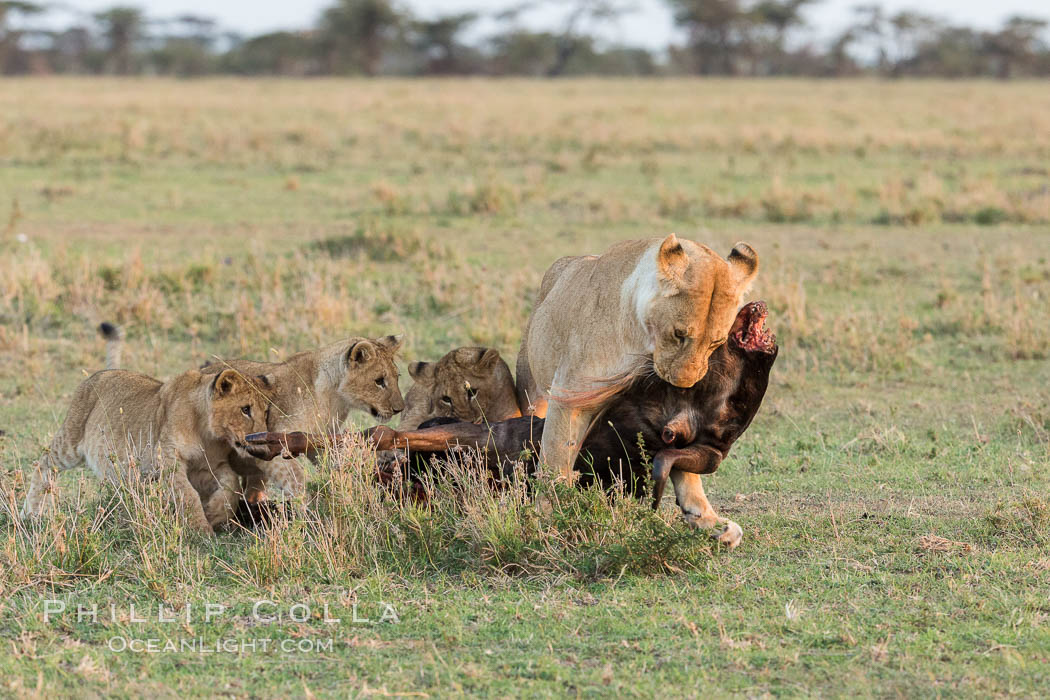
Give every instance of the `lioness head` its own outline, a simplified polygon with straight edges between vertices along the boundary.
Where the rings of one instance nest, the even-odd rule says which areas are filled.
[[[343,357],[344,372],[338,388],[340,394],[352,407],[369,412],[373,417],[385,421],[403,410],[405,405],[398,383],[398,372],[394,360],[402,342],[399,336],[390,335],[373,340],[360,340],[350,343]]]
[[[266,431],[270,396],[273,385],[271,378],[264,376],[246,376],[233,369],[227,369],[216,374],[208,390],[209,408],[209,428],[212,434],[226,441],[240,454],[246,457],[244,438],[247,434]]]
[[[715,350],[710,357],[708,375],[690,389],[666,392],[664,400],[664,420],[661,438],[667,446],[680,448],[698,440],[724,453],[735,438],[744,431],[764,397],[770,371],[779,351],[775,334],[764,325],[769,313],[765,302],[755,301],[744,305],[737,313],[726,343]],[[707,469],[697,473],[711,473],[717,469],[719,461],[707,462]]]
[[[709,357],[714,350],[725,343],[743,297],[757,274],[759,257],[747,243],[737,243],[726,260],[707,247],[687,240],[681,240],[672,234],[663,240],[655,254],[655,281],[650,280],[650,296],[647,306],[639,310],[645,327],[650,336],[655,371],[661,378],[678,387],[691,387],[707,374]]]
[[[415,383],[406,396],[407,409],[401,423],[402,427],[414,428],[424,421],[432,418],[445,417],[473,423],[501,421],[519,415],[511,371],[496,349],[482,347],[463,347],[449,352],[436,362],[415,362],[410,364],[409,371]]]

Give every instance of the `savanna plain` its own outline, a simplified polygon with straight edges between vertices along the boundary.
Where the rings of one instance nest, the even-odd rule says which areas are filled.
[[[0,89],[0,695],[29,696],[598,696],[1046,696],[1050,681],[1050,95],[1044,83],[826,81],[370,81],[6,79]],[[96,324],[115,320],[127,333],[124,367],[167,378],[215,357],[277,358],[349,335],[405,334],[401,366],[465,345],[492,345],[511,363],[543,270],[560,255],[599,252],[615,241],[674,232],[728,253],[735,240],[750,241],[762,258],[752,299],[766,299],[781,349],[763,408],[717,473],[703,480],[714,507],[745,530],[742,546],[730,552],[683,526],[669,500],[658,513],[617,494],[542,484],[492,493],[463,467],[454,486],[438,484],[429,508],[386,497],[371,481],[373,455],[353,446],[310,467],[309,494],[267,530],[197,537],[174,520],[159,490],[103,490],[83,470],[63,476],[59,513],[38,526],[17,519],[27,471],[58,428],[75,385],[104,362]],[[112,640],[198,640],[215,653],[122,651]],[[65,602],[68,612],[45,619],[46,600]],[[98,606],[97,620],[75,615],[76,606]],[[206,620],[207,602],[226,609]],[[159,620],[162,604],[178,622]]]

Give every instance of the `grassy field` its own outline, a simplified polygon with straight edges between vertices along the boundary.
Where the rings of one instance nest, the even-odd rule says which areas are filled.
[[[1050,678],[1050,95],[1044,83],[613,81],[118,81],[57,79],[0,81],[0,558],[0,694],[125,696],[610,695],[1045,696]],[[101,493],[83,473],[65,476],[62,514],[46,526],[26,527],[10,515],[25,494],[24,473],[50,441],[76,384],[103,361],[96,323],[112,319],[126,327],[126,366],[166,378],[217,356],[278,357],[350,334],[405,333],[404,364],[468,344],[494,345],[513,364],[519,335],[544,268],[560,255],[600,251],[616,240],[673,232],[728,252],[734,240],[749,240],[763,259],[753,298],[768,300],[781,351],[763,410],[717,474],[704,480],[715,508],[744,527],[744,543],[731,553],[686,530],[667,503],[658,515],[615,495],[538,487],[546,496],[539,508],[517,488],[497,497],[470,483],[461,499],[442,492],[431,511],[399,506],[375,493],[365,452],[350,450],[348,467],[311,467],[310,499],[269,534],[226,534],[208,542],[181,532],[154,493]],[[163,650],[168,641],[199,640],[203,650]],[[98,619],[77,618],[76,605],[98,606]]]

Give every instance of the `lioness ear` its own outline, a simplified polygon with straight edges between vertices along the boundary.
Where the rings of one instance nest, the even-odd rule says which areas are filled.
[[[409,364],[408,370],[410,375],[414,380],[419,381],[429,379],[433,372],[433,363],[422,361],[417,361]]]
[[[257,375],[257,378],[265,388],[269,389],[275,387],[275,375],[271,374],[266,375]]]
[[[214,395],[221,397],[229,395],[237,386],[242,380],[236,370],[230,369],[226,369],[219,373],[214,380],[212,387]]]
[[[370,360],[375,354],[375,349],[372,343],[366,340],[362,340],[352,345],[347,352],[347,364],[354,363],[361,363]]]
[[[658,266],[661,274],[667,279],[673,282],[678,281],[688,265],[688,257],[675,233],[672,233],[664,239],[658,252]]]
[[[750,245],[744,242],[738,242],[734,247],[728,257],[732,277],[738,288],[741,296],[748,291],[757,275],[759,262],[757,253]]]
[[[402,335],[388,335],[376,340],[378,344],[389,349],[392,353],[396,353],[401,348],[403,340]]]

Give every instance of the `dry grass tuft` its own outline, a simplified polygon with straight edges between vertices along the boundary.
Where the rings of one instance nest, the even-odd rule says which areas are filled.
[[[921,551],[934,552],[948,552],[969,553],[975,549],[972,544],[952,540],[931,534],[927,534],[920,537],[918,541],[918,547]]]

